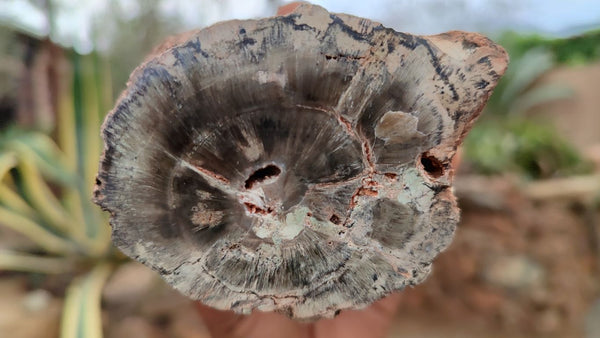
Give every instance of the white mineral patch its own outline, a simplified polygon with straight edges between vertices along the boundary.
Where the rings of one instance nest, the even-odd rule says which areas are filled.
[[[305,219],[308,209],[304,207],[301,207],[292,212],[287,214],[284,221],[281,221],[279,217],[271,215],[257,215],[256,217],[261,219],[256,221],[253,230],[258,237],[263,238],[270,238],[277,243],[283,240],[290,240],[296,237],[302,230],[305,226]]]
[[[399,203],[408,204],[411,202],[416,203],[420,210],[426,210],[430,207],[434,194],[433,190],[426,186],[417,169],[411,168],[406,170],[403,176],[403,185],[404,189],[399,193],[397,199]]]
[[[301,207],[294,211],[287,214],[286,217],[285,223],[280,232],[281,238],[286,239],[292,239],[296,237],[304,227],[304,220],[308,211],[309,213],[310,211],[307,207]]]
[[[274,230],[267,226],[269,225],[264,222],[265,223],[261,223],[258,225],[253,227],[253,230],[257,237],[262,238],[268,238],[272,237],[273,231]]]
[[[257,79],[260,84],[265,84],[270,82],[274,82],[279,84],[282,88],[286,85],[287,81],[287,77],[285,74],[278,72],[262,71],[258,71],[256,75]]]

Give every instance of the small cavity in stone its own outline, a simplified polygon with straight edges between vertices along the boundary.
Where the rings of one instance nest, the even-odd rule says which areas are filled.
[[[256,170],[245,182],[245,188],[248,189],[252,188],[255,184],[263,181],[267,179],[277,177],[281,173],[281,169],[274,165],[268,165],[263,168]]]
[[[442,163],[438,159],[432,156],[427,153],[423,153],[421,157],[421,163],[425,171],[427,172],[429,176],[434,178],[438,178],[444,175],[444,167]]]

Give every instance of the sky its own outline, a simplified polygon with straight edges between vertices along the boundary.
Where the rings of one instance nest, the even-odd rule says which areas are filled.
[[[531,33],[538,33],[551,36],[568,36],[582,31],[600,27],[600,1],[596,0],[396,0],[375,0],[361,1],[339,0],[316,0],[312,3],[320,5],[332,12],[342,12],[372,19],[396,30],[418,34],[433,34],[455,29],[481,32],[493,35],[508,29]],[[289,1],[249,0],[219,0],[160,0],[161,12],[179,17],[185,29],[197,28],[223,20],[253,18],[274,15],[274,10],[270,2],[284,3]],[[110,1],[102,0],[52,0],[57,9],[53,39],[67,46],[72,46],[80,52],[85,53],[92,50],[92,24],[98,21],[99,13],[108,13]],[[0,0],[0,23],[5,22],[39,36],[45,36],[49,30],[47,21],[42,11],[32,5],[26,0]],[[133,16],[140,10],[138,0],[114,0],[116,4],[127,10]]]
[[[420,34],[433,34],[455,29],[459,29],[492,33],[503,30],[512,29],[554,35],[568,34],[579,27],[595,25],[600,28],[600,1],[594,0],[453,0],[401,0],[367,1],[326,0],[313,2],[322,5],[333,11],[338,11],[373,18],[395,29],[408,31]]]

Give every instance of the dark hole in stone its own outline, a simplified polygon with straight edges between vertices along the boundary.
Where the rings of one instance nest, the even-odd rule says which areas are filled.
[[[264,181],[266,179],[277,176],[281,173],[281,169],[274,165],[267,165],[266,167],[259,169],[252,174],[245,182],[245,188],[247,189],[251,188],[256,183]]]
[[[421,154],[421,163],[424,169],[431,177],[436,178],[440,177],[444,175],[444,167],[442,163],[438,159],[432,156],[427,153]]]
[[[334,313],[334,316],[338,316],[341,312],[342,311],[338,309],[338,311],[337,309]]]
[[[97,178],[95,179],[95,183],[98,187],[99,186],[103,183]]]
[[[338,225],[341,223],[341,219],[336,215],[335,214],[330,217],[330,221],[335,224]]]

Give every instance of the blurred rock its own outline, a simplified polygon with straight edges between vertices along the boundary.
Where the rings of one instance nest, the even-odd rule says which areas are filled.
[[[21,338],[51,338],[58,337],[60,317],[62,305],[61,300],[54,298],[47,292],[40,290],[33,291],[28,293],[24,287],[26,279],[17,277],[5,277],[0,280],[0,321],[0,337]]]
[[[485,267],[482,273],[482,277],[490,284],[497,287],[510,289],[518,291],[525,291],[542,286],[545,281],[545,273],[543,267],[538,263],[532,259],[523,255],[518,255],[514,256],[510,256],[494,257],[490,259],[485,263]]]
[[[34,312],[38,312],[46,310],[50,304],[52,300],[51,294],[47,291],[42,289],[38,289],[30,292],[24,296],[22,303],[24,307],[27,311]]]
[[[487,209],[491,211],[502,211],[506,209],[506,190],[513,188],[505,176],[495,180],[482,176],[470,175],[472,176],[457,176],[455,183],[455,192],[460,204],[461,210],[470,209]]]

